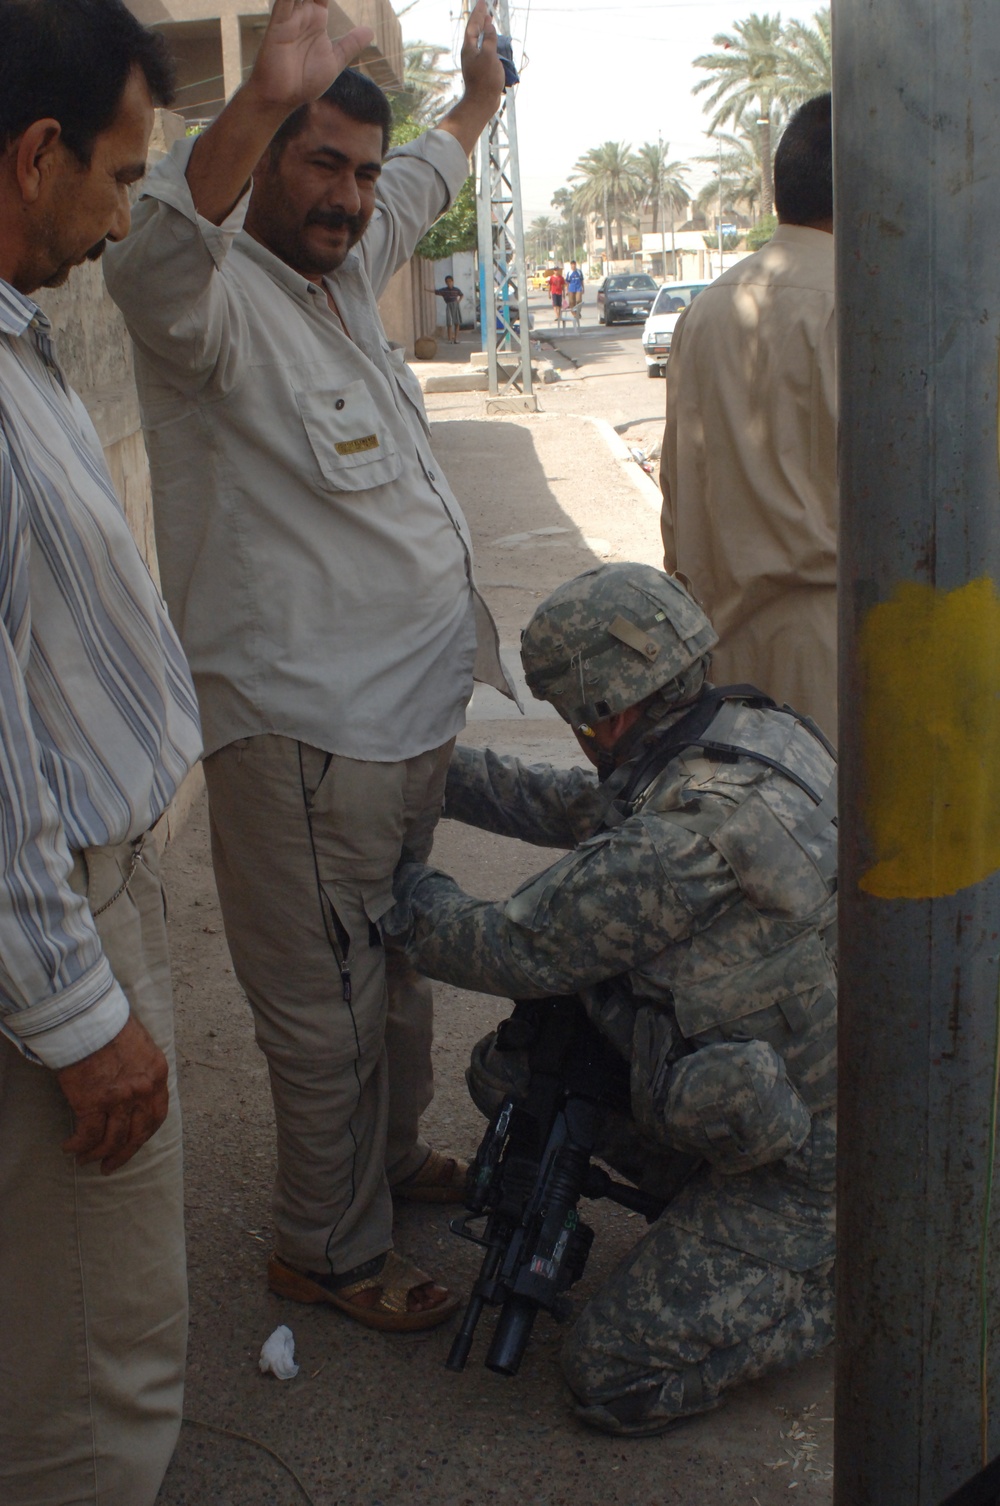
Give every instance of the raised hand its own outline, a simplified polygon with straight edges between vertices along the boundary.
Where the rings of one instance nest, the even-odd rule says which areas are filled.
[[[317,99],[374,37],[369,27],[357,26],[340,38],[332,39],[328,33],[328,0],[275,0],[268,25],[247,86],[265,110],[282,110],[289,113],[300,105]]]
[[[461,63],[465,90],[462,98],[437,125],[457,138],[468,154],[472,153],[479,135],[500,106],[505,80],[503,65],[497,54],[497,33],[486,0],[478,0],[468,22],[462,48]]]
[[[185,172],[197,212],[217,225],[223,221],[245,189],[253,169],[281,124],[294,110],[319,98],[374,37],[369,27],[356,27],[338,39],[331,39],[327,33],[328,0],[276,0],[249,80],[235,95],[218,118],[195,144]]]

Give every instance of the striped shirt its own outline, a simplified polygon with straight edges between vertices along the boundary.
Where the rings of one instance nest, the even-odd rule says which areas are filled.
[[[136,839],[159,818],[201,751],[198,712],[188,669],[160,596],[128,529],[91,422],[54,358],[49,321],[33,302],[0,280],[0,1022],[0,1030],[24,1051],[55,1070],[86,1056],[112,1039],[126,1022],[129,1007],[104,955],[89,907],[68,883],[75,851]]]

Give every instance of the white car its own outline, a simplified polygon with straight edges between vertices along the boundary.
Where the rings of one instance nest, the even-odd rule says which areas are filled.
[[[661,287],[644,325],[642,341],[648,376],[652,378],[664,375],[666,362],[668,358],[674,329],[680,315],[703,289],[711,284],[706,281],[668,284]]]

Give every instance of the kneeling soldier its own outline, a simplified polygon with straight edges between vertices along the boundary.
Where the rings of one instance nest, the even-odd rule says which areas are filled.
[[[832,1339],[835,1163],[836,886],[835,763],[814,726],[747,686],[714,689],[706,680],[715,630],[676,580],[646,566],[617,563],[588,572],[564,585],[537,609],[522,638],[522,659],[531,692],[560,711],[598,772],[556,769],[459,747],[450,766],[445,814],[477,827],[570,852],[500,903],[472,899],[447,875],[418,863],[401,865],[388,930],[420,971],[458,986],[517,999],[577,993],[610,1045],[630,1063],[631,1116],[613,1124],[599,1154],[646,1190],[670,1196],[666,1210],[578,1318],[563,1354],[563,1369],[584,1421],[615,1434],[656,1434],[678,1418],[714,1408],[729,1387],[816,1353]],[[489,1113],[518,1080],[516,1054],[498,1052],[492,1035],[476,1047],[468,1079],[475,1100]]]

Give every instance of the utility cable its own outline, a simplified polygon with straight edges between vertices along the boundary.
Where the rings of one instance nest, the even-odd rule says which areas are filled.
[[[275,1460],[292,1478],[309,1506],[318,1506],[315,1500],[296,1471],[283,1457],[267,1444],[252,1436],[229,1428],[213,1424],[185,1415],[182,1420],[187,1425],[205,1430],[221,1436],[233,1438],[250,1444],[262,1450]]]

